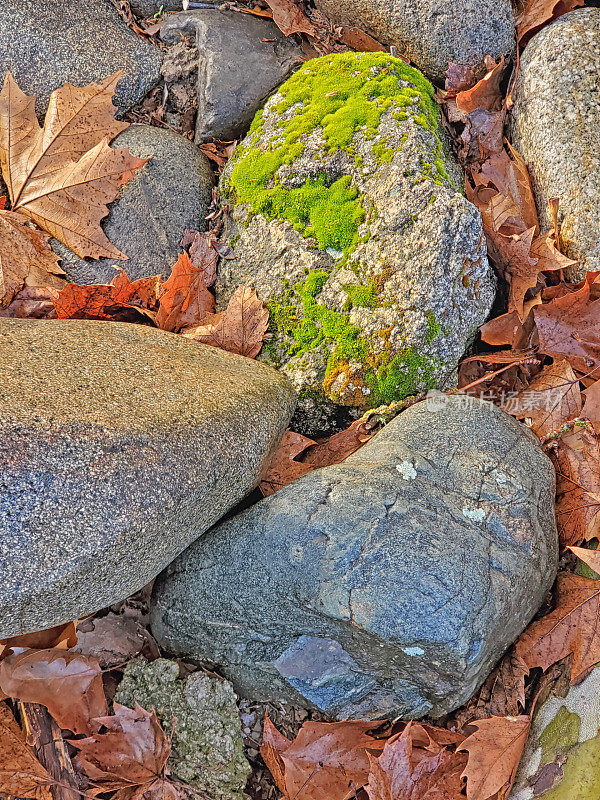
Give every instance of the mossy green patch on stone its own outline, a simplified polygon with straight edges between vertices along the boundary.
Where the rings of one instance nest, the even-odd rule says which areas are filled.
[[[559,753],[563,753],[578,742],[581,722],[580,717],[575,713],[569,712],[565,706],[561,706],[554,719],[548,724],[539,737],[539,743],[542,749],[541,764],[547,764],[554,760]]]
[[[566,762],[563,766],[563,778],[550,790],[537,795],[542,800],[597,800],[600,795],[600,736],[575,745],[569,753]]]
[[[285,165],[291,165],[304,153],[306,137],[317,128],[321,130],[326,150],[331,154],[343,150],[351,154],[357,164],[363,160],[354,147],[355,136],[359,131],[366,139],[375,138],[383,114],[390,109],[413,119],[435,137],[436,172],[431,165],[427,176],[438,182],[450,179],[441,160],[443,149],[439,138],[440,112],[433,98],[433,87],[423,75],[403,62],[384,53],[342,53],[311,60],[279,89],[282,99],[275,108],[280,118],[275,134],[266,145],[256,146],[264,127],[263,112],[256,117],[250,130],[250,143],[238,149],[230,178],[230,188],[238,202],[249,204],[253,212],[269,219],[286,219],[305,237],[314,237],[322,250],[333,249],[348,254],[358,243],[358,227],[366,217],[358,193],[349,175],[331,181],[327,176],[307,177],[301,185],[292,187],[282,184],[278,171]],[[395,153],[383,136],[372,148],[372,153],[381,164],[391,161]]]

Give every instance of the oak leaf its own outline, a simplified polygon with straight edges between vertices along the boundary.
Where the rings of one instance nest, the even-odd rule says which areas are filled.
[[[457,750],[468,752],[468,761],[462,776],[467,778],[467,800],[487,800],[500,792],[502,798],[507,795],[513,783],[531,723],[530,717],[526,715],[515,717],[493,717],[472,722],[471,725],[476,728],[476,732],[467,737]]]
[[[108,204],[118,197],[119,190],[147,160],[133,157],[126,148],[112,149],[108,142],[128,125],[115,120],[111,98],[121,73],[116,73],[102,81],[85,87],[74,87],[69,83],[52,93],[43,128],[39,125],[35,112],[35,97],[24,94],[8,72],[0,96],[0,163],[11,201],[12,211],[21,213],[59,240],[81,257],[126,259],[127,257],[109,242],[99,223],[108,213]]]
[[[517,37],[520,45],[524,47],[528,40],[544,26],[553,20],[566,13],[580,6],[584,5],[585,0],[529,0],[517,25]]]
[[[0,706],[0,792],[30,800],[52,800],[52,796],[49,788],[52,778],[35,756],[26,742],[25,737],[6,704],[1,701]]]
[[[259,484],[259,488],[265,498],[301,476],[313,470],[312,466],[295,459],[316,443],[311,439],[291,430],[287,430],[280,441],[277,449],[272,456],[262,479]]]
[[[33,227],[26,217],[11,211],[0,210],[0,307],[6,308],[24,287],[33,288],[47,287],[62,288],[65,283],[66,275],[59,265],[59,259],[49,247],[50,235]]]
[[[44,649],[57,649],[66,650],[74,647],[77,643],[77,625],[79,621],[75,620],[66,624],[57,626],[36,632],[16,636],[0,640],[0,657],[5,657],[10,654],[13,648]]]
[[[564,422],[579,416],[582,408],[582,402],[579,381],[569,363],[566,359],[560,359],[542,370],[531,382],[528,388],[510,400],[509,405],[502,408],[518,418],[531,418],[532,422],[531,429],[540,439],[559,429]]]
[[[591,667],[600,662],[600,581],[594,580],[563,572],[559,574],[557,581],[557,606],[555,610],[531,624],[517,641],[515,646],[517,652],[530,669],[539,667],[544,670],[571,654],[574,656],[571,671],[571,683],[577,683]]]
[[[488,70],[483,78],[476,82],[474,86],[462,90],[456,93],[456,104],[459,110],[468,113],[480,108],[492,112],[500,111],[503,100],[503,96],[499,86],[505,67],[503,56],[497,64],[492,59],[486,56],[486,66]]]
[[[74,760],[75,765],[88,776],[95,786],[103,792],[116,791],[113,800],[135,800],[143,796],[145,800],[176,800],[188,797],[166,778],[166,763],[171,751],[171,744],[164,732],[154,711],[148,712],[138,705],[133,710],[114,702],[114,715],[99,717],[93,721],[94,732],[91,737],[70,742],[79,751]]]
[[[581,422],[558,437],[552,456],[557,473],[556,500],[556,512],[560,541],[563,546],[574,544],[582,540],[589,540],[600,537],[600,443],[591,425]]]
[[[314,37],[318,35],[315,27],[294,0],[266,0],[267,4],[272,11],[273,17],[273,21],[286,36],[297,33],[304,33]]]
[[[159,308],[156,317],[156,324],[160,329],[178,333],[181,329],[200,324],[207,316],[213,314],[215,309],[215,302],[214,297],[204,283],[203,270],[195,267],[187,253],[182,253],[173,267],[170,276],[163,286],[159,302]]]
[[[0,689],[6,696],[44,705],[61,728],[69,729],[76,733],[89,734],[91,730],[91,719],[106,714],[107,708],[102,681],[102,672],[97,659],[60,649],[48,649],[38,650],[29,649],[10,655],[0,663]]]
[[[268,328],[269,313],[253,289],[240,285],[232,296],[225,310],[206,319],[197,326],[184,331],[184,335],[202,343],[217,347],[227,351],[254,359],[260,351]]]

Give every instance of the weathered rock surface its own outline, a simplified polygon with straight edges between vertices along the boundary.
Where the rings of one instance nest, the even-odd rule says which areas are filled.
[[[321,469],[301,478],[250,509],[217,526],[184,552],[159,578],[153,593],[152,631],[168,650],[221,668],[242,696],[287,700],[316,706],[337,718],[442,715],[465,702],[533,616],[555,577],[558,545],[554,509],[554,470],[532,433],[492,405],[475,399],[465,408],[464,398],[440,396],[439,402],[429,401],[411,407],[341,465]]]
[[[238,258],[222,263],[217,289],[218,304],[223,307],[238,284],[253,285],[270,310],[272,338],[260,357],[284,371],[301,393],[295,429],[312,436],[328,428],[336,404],[361,409],[381,405],[423,390],[450,384],[458,361],[476,328],[485,321],[494,297],[495,282],[487,260],[480,214],[461,194],[463,175],[448,151],[431,85],[418,71],[384,53],[368,54],[345,53],[311,60],[281,87],[256,117],[248,137],[237,147],[222,176],[221,190],[233,208],[230,242]]]
[[[450,62],[475,66],[482,62],[486,54],[496,58],[510,55],[515,46],[514,21],[510,0],[392,0],[315,0],[316,6],[336,24],[356,26],[370,33],[386,45],[394,45],[432,79],[443,84],[444,74]]]
[[[150,161],[121,190],[121,197],[111,205],[110,212],[102,227],[110,241],[130,258],[126,261],[118,262],[132,280],[155,274],[168,275],[171,267],[177,260],[182,233],[187,228],[205,231],[207,223],[205,219],[211,200],[213,174],[208,160],[196,146],[175,132],[144,125],[132,125],[113,140],[112,147],[128,147],[136,157],[151,157]],[[61,258],[63,267],[74,282],[89,284],[110,282],[115,275],[115,258],[105,258],[94,260],[81,259],[60,242],[52,240],[53,249]]]
[[[0,593],[0,638],[42,629],[83,616],[113,603],[141,588],[189,544],[253,488],[263,463],[285,429],[293,406],[293,391],[283,376],[255,362],[148,327],[122,323],[2,319],[0,325],[0,546],[2,578]]]
[[[26,94],[37,94],[36,110],[41,114],[45,111],[51,92],[68,81],[77,86],[87,85],[122,69],[125,73],[119,82],[115,97],[115,104],[122,109],[130,107],[143,97],[158,81],[161,59],[160,51],[152,44],[128,29],[109,0],[81,0],[66,3],[61,0],[3,0],[0,18],[0,79],[8,69]]]
[[[600,207],[598,200],[600,189],[600,94],[598,88],[598,75],[600,71],[600,8],[585,8],[568,13],[534,36],[525,49],[514,94],[515,104],[512,113],[512,136],[515,147],[522,153],[530,172],[541,223],[545,231],[553,226],[547,203],[550,198],[559,197],[559,220],[560,242],[568,256],[579,261],[569,276],[575,280],[584,277],[586,271],[600,270]]]
[[[182,11],[182,0],[131,0],[130,5],[131,9],[138,15],[143,18],[151,17],[160,12]],[[218,0],[213,1],[218,3]]]
[[[511,795],[509,800],[591,800],[598,796],[600,785],[600,668],[596,667],[582,683],[569,688],[565,697],[551,696],[536,711]]]
[[[199,54],[197,91],[198,109],[195,138],[200,144],[213,138],[229,141],[246,134],[255,114],[264,104],[269,95],[278,87],[303,60],[302,50],[293,40],[285,37],[273,22],[232,11],[222,11],[216,8],[179,13],[169,16],[161,27],[161,37],[164,41],[174,43],[181,41],[181,35],[195,36]]]
[[[154,708],[165,731],[169,735],[175,719],[172,744],[173,748],[168,764],[174,776],[183,782],[200,790],[213,800],[242,800],[242,793],[251,769],[244,755],[240,722],[235,695],[230,683],[202,672],[192,673],[183,680],[179,679],[179,665],[173,661],[158,659],[149,664],[145,659],[139,658],[128,663],[115,697],[116,702],[134,708],[136,702],[146,709]]]

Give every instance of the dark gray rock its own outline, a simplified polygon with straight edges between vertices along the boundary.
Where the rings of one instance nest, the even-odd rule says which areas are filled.
[[[128,147],[137,158],[151,156],[151,159],[121,191],[121,196],[111,207],[109,215],[103,223],[103,228],[110,241],[128,256],[129,260],[119,262],[131,279],[157,274],[169,274],[170,268],[177,259],[182,232],[187,228],[206,230],[206,214],[211,201],[213,174],[209,161],[194,144],[172,131],[143,125],[132,125],[112,141],[112,147]],[[52,247],[62,260],[62,266],[74,282],[89,284],[110,282],[116,273],[114,268],[115,260],[111,258],[92,260],[81,259],[60,242],[53,240]]]
[[[161,39],[172,44],[181,41],[181,34],[188,36],[195,34],[199,53],[197,94],[198,106],[196,129],[196,141],[200,143],[211,139],[230,140],[243,136],[247,131],[255,114],[269,96],[304,59],[301,49],[292,39],[287,39],[273,22],[237,12],[205,9],[168,16],[161,29]]]
[[[553,225],[547,202],[552,197],[559,197],[559,220],[560,242],[568,256],[578,261],[569,276],[573,280],[584,278],[586,271],[600,270],[600,205],[597,200],[600,190],[600,97],[598,76],[600,71],[600,8],[585,8],[565,15],[533,37],[525,49],[514,94],[515,103],[511,116],[513,142],[525,159],[531,176],[542,229],[549,230]]]
[[[162,12],[181,11],[183,7],[182,0],[131,0],[130,6],[134,13],[143,18],[148,18],[153,16],[162,10]]]
[[[474,66],[482,62],[486,54],[498,59],[511,54],[515,44],[514,21],[510,0],[406,0],[315,0],[318,9],[325,13],[334,24],[356,26],[369,32],[384,44],[396,46],[401,54],[408,56],[431,79],[442,83],[449,61]]]
[[[130,107],[143,97],[158,81],[161,59],[160,51],[152,44],[136,34],[125,25],[109,0],[78,0],[72,3],[61,0],[3,0],[0,15],[0,78],[8,69],[26,94],[37,94],[36,109],[39,115],[45,111],[51,92],[68,81],[80,87],[112,74],[118,70],[125,70],[115,94],[115,104],[122,109]]]
[[[240,694],[256,698],[284,699],[312,704],[337,718],[442,715],[466,701],[535,613],[555,577],[558,550],[554,506],[554,469],[531,432],[497,408],[480,400],[440,395],[410,408],[384,428],[374,440],[342,463],[304,476],[252,508],[212,529],[178,558],[159,578],[153,593],[152,632],[167,650],[219,666]]]
[[[0,637],[35,631],[81,617],[124,598],[147,583],[183,549],[253,488],[263,465],[285,429],[294,405],[294,392],[281,375],[259,363],[144,326],[123,323],[2,319],[0,325],[0,563],[2,571],[0,594]]]

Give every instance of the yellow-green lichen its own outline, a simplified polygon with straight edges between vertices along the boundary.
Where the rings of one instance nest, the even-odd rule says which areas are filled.
[[[554,760],[559,754],[563,753],[578,742],[581,723],[580,717],[575,713],[569,712],[565,706],[561,706],[553,720],[548,724],[539,737],[539,743],[542,749],[541,764],[545,765]]]
[[[566,762],[563,766],[563,778],[553,786],[550,790],[537,795],[541,800],[598,800],[600,793],[600,736],[575,745],[569,753]]]
[[[263,112],[259,112],[250,130],[250,143],[238,149],[229,180],[230,188],[238,202],[249,204],[253,213],[258,213],[269,219],[286,219],[304,236],[315,238],[320,248],[350,253],[358,242],[358,228],[366,217],[361,200],[350,176],[334,179],[325,174],[306,178],[301,186],[293,187],[283,184],[278,173],[283,166],[292,164],[304,153],[306,137],[317,127],[321,130],[325,146],[330,154],[342,150],[351,154],[357,164],[362,160],[354,148],[354,137],[358,131],[367,139],[375,138],[383,114],[390,109],[397,109],[396,117],[409,115],[434,136],[435,159],[427,174],[436,182],[450,179],[442,162],[443,149],[439,138],[440,126],[439,110],[433,98],[433,87],[423,75],[403,62],[384,53],[342,53],[311,60],[279,89],[282,99],[273,110],[281,117],[270,142],[259,142],[265,123]],[[371,149],[379,163],[391,162],[395,152],[383,136]]]

